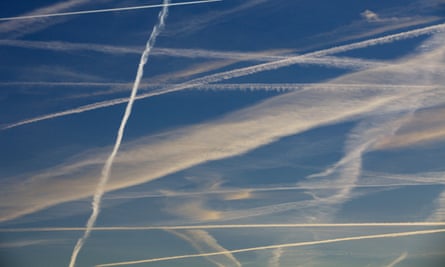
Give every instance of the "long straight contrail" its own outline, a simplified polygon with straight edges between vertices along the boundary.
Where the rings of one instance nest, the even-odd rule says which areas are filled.
[[[278,55],[271,52],[248,52],[226,51],[218,51],[199,49],[157,48],[152,51],[151,55],[191,58],[203,58],[226,59],[231,59],[239,61],[259,61],[268,62],[286,59],[296,54]],[[139,54],[144,50],[137,47],[122,47],[98,44],[72,43],[53,41],[35,41],[13,40],[0,40],[0,46],[7,46],[57,51],[88,51],[99,52],[105,54]],[[326,56],[324,57],[318,57],[308,58],[303,64],[310,64],[334,67],[359,69],[364,68],[385,66],[386,64],[378,61],[343,57],[334,57]]]
[[[249,229],[258,228],[262,229],[271,228],[326,228],[371,227],[430,227],[445,226],[445,222],[367,222],[363,223],[305,223],[283,224],[221,224],[199,225],[187,225],[165,226],[122,226],[100,227],[92,227],[90,231],[138,231],[161,230],[199,230],[222,229]],[[0,232],[52,232],[75,231],[84,231],[86,227],[44,227],[40,228],[8,228],[0,229]]]
[[[405,39],[416,37],[427,34],[431,34],[445,30],[445,23],[417,29],[371,39],[359,42],[335,47],[316,51],[271,62],[259,64],[251,66],[223,72],[206,76],[192,80],[188,82],[154,92],[139,95],[135,99],[141,99],[169,93],[183,90],[206,84],[248,75],[268,70],[272,70],[291,65],[304,62],[309,58],[318,57],[376,45],[383,44]],[[83,106],[73,109],[29,119],[7,125],[2,128],[3,130],[40,121],[68,115],[111,106],[128,102],[128,98],[119,98],[114,100],[99,102],[92,104]]]
[[[182,255],[149,259],[132,261],[120,262],[96,265],[96,267],[120,266],[125,265],[131,265],[138,264],[182,259],[213,256],[218,255],[241,253],[263,250],[268,250],[273,249],[284,248],[299,247],[316,245],[351,241],[373,239],[388,238],[392,238],[408,236],[421,235],[439,233],[444,233],[445,229],[436,229],[432,230],[427,230],[404,232],[370,235],[366,235],[349,237],[330,239],[303,242],[272,245],[247,248],[227,251],[206,253],[196,254]]]
[[[101,201],[105,191],[105,187],[109,179],[112,166],[116,155],[120,147],[127,122],[131,114],[133,104],[143,75],[144,67],[147,62],[150,52],[155,43],[157,37],[165,24],[165,19],[168,14],[168,5],[170,0],[164,0],[162,9],[159,14],[159,20],[157,25],[155,25],[147,42],[146,47],[141,56],[130,98],[127,104],[124,115],[121,122],[113,149],[102,169],[101,176],[93,197],[92,206],[92,212],[87,222],[85,231],[82,237],[78,239],[71,256],[69,267],[74,267],[75,265],[78,254],[82,248],[87,238],[89,237],[91,230],[94,226],[100,211]]]
[[[99,13],[105,13],[109,12],[126,11],[144,9],[156,8],[165,6],[162,4],[158,4],[154,5],[147,5],[127,7],[104,9],[89,10],[69,12],[46,14],[10,17],[0,18],[0,21],[15,20],[20,20],[40,18],[53,17],[61,16],[78,15],[90,14]],[[177,3],[169,3],[168,6],[172,6],[189,5],[214,2],[223,1],[221,0],[204,0],[200,1],[181,2]]]

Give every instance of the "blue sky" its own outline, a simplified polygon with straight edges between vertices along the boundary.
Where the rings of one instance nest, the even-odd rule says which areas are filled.
[[[75,266],[295,266],[314,267],[337,266],[443,266],[445,234],[445,89],[445,4],[444,0],[373,1],[319,1],[226,0],[164,8],[165,27],[161,27],[148,58],[121,144],[106,180],[101,173],[113,147],[135,79],[140,59],[154,26],[160,24],[161,7],[90,14],[0,21],[0,229],[0,262],[2,266],[69,266],[75,245],[85,232],[94,196],[99,199],[97,220],[76,257]],[[105,0],[92,2],[84,0],[23,2],[5,0],[0,3],[0,18],[161,4],[161,1]]]

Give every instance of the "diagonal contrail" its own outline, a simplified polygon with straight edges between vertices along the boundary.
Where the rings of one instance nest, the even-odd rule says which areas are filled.
[[[148,57],[157,37],[165,24],[165,19],[168,14],[168,8],[169,0],[164,0],[164,4],[159,16],[158,24],[154,26],[150,36],[140,60],[136,76],[129,101],[128,102],[119,128],[114,147],[102,169],[101,176],[93,197],[92,206],[92,212],[87,222],[85,231],[82,237],[78,239],[71,256],[69,267],[74,267],[76,262],[77,256],[91,232],[91,230],[94,226],[100,211],[101,201],[105,191],[105,187],[110,177],[111,168],[122,141],[125,128],[128,120],[131,114],[132,108],[137,92],[140,83],[143,75],[144,67],[148,59]]]
[[[389,43],[405,39],[417,37],[423,35],[437,33],[445,30],[445,23],[390,35],[345,45],[330,48],[295,56],[280,60],[265,63],[209,75],[192,80],[188,82],[160,90],[139,95],[135,99],[141,99],[169,93],[183,90],[206,84],[254,74],[259,72],[276,69],[307,61],[310,58],[323,56],[381,44]],[[111,106],[128,102],[128,98],[119,98],[112,100],[99,102],[60,112],[45,115],[29,119],[3,126],[1,130],[8,129],[40,121],[68,115]]]
[[[96,267],[120,266],[125,265],[130,265],[154,262],[192,258],[220,255],[229,254],[242,253],[254,251],[266,250],[282,248],[297,247],[317,245],[350,241],[371,239],[390,238],[409,236],[430,234],[439,233],[444,233],[445,229],[435,229],[433,230],[427,230],[404,232],[371,235],[367,235],[348,237],[303,242],[272,245],[247,248],[220,252],[216,252],[196,254],[191,254],[149,259],[132,261],[120,262],[96,265]]]
[[[392,267],[396,266],[396,265],[404,260],[405,260],[408,255],[408,254],[409,253],[405,252],[403,253],[397,258],[385,267]]]
[[[38,18],[55,17],[59,16],[80,15],[87,14],[102,13],[122,11],[126,11],[144,9],[148,9],[152,8],[163,7],[163,4],[158,4],[154,5],[148,5],[127,7],[104,9],[89,10],[69,12],[58,13],[46,14],[31,15],[0,18],[0,21],[15,20],[21,20]],[[169,3],[168,6],[173,6],[188,5],[204,3],[217,2],[223,0],[204,0],[200,1],[181,2],[177,3]]]

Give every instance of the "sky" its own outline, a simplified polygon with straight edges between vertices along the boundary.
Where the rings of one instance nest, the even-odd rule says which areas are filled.
[[[3,0],[0,7],[0,265],[10,267],[30,266],[39,267],[57,266],[80,267],[106,266],[327,267],[333,266],[404,267],[422,266],[441,267],[445,262],[445,10],[445,0],[336,1],[318,0],[311,1],[237,0],[208,1],[98,0],[21,1]]]

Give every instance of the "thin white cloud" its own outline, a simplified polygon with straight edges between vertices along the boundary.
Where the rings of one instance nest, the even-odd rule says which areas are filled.
[[[33,240],[24,240],[5,242],[0,242],[0,247],[1,249],[10,248],[19,248],[33,246],[39,246],[51,244],[55,244],[61,242],[56,240],[39,239],[35,239]]]
[[[370,22],[379,21],[380,19],[377,13],[376,13],[372,11],[367,9],[368,10],[366,10],[359,14],[363,17],[363,18]]]
[[[24,21],[7,21],[0,24],[0,33],[8,36],[8,38],[15,38],[31,33],[44,29],[61,21],[60,20],[48,19],[40,18],[42,19],[32,19]],[[60,2],[55,4],[36,9],[36,10],[28,12],[23,16],[32,16],[44,13],[50,13],[59,12],[67,10],[90,3],[90,1],[86,0],[70,0],[68,1]]]
[[[445,189],[437,198],[434,202],[435,207],[435,211],[430,215],[428,219],[437,219],[442,221],[445,220]]]
[[[284,252],[283,248],[277,248],[272,251],[272,256],[269,261],[268,264],[269,267],[280,267],[280,262],[281,258],[284,253]]]
[[[377,143],[373,148],[377,150],[382,149],[394,149],[423,144],[430,142],[436,142],[445,139],[445,108],[441,108],[439,107],[415,113],[411,118],[408,118],[402,128],[393,135],[389,136]]]
[[[233,250],[222,252],[205,253],[173,256],[168,257],[139,260],[120,262],[111,263],[95,265],[99,267],[131,265],[145,263],[173,260],[202,257],[208,256],[223,255],[229,253],[233,254],[264,250],[268,250],[272,249],[296,247],[311,246],[317,245],[361,240],[377,239],[386,238],[393,238],[409,236],[432,234],[441,233],[445,232],[445,229],[437,229],[433,230],[426,230],[406,232],[389,233],[385,234],[367,235],[348,237],[303,242],[282,244],[265,246]]]

